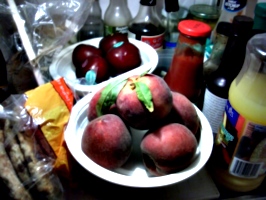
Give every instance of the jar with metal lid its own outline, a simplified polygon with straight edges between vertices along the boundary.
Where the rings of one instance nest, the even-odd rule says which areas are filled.
[[[215,6],[204,4],[196,4],[191,6],[190,6],[189,10],[189,14],[188,18],[196,20],[201,21],[208,24],[213,29],[215,26],[217,22],[220,15],[220,10]]]
[[[172,59],[171,65],[164,79],[172,91],[180,92],[193,102],[196,103],[198,100],[201,90],[203,82],[203,61],[205,48],[206,38],[210,35],[211,31],[211,27],[206,23],[194,20],[184,20],[178,23],[178,29],[180,33],[178,39],[177,44],[174,55]]]

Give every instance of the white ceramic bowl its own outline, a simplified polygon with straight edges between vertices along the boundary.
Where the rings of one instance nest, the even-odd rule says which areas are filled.
[[[152,73],[156,67],[158,63],[158,55],[155,49],[149,45],[141,41],[135,39],[129,38],[130,42],[139,48],[142,61],[141,66],[127,72],[118,76],[111,78],[101,83],[94,85],[83,85],[79,83],[76,76],[75,71],[74,65],[72,63],[72,53],[75,47],[80,44],[89,44],[98,47],[100,41],[103,37],[98,37],[100,38],[95,38],[79,42],[68,47],[64,49],[58,54],[53,58],[53,61],[49,68],[49,72],[53,79],[57,79],[63,77],[68,85],[82,96],[87,94],[98,88],[108,84],[110,82],[119,79],[123,77],[127,78],[133,75],[139,75],[145,72]]]
[[[213,137],[210,125],[206,118],[198,108],[196,107],[197,112],[201,122],[202,128],[198,146],[195,158],[191,164],[185,169],[179,172],[158,177],[150,177],[146,171],[142,161],[142,157],[140,149],[140,142],[145,131],[132,130],[133,144],[133,150],[126,164],[120,168],[113,171],[104,168],[94,162],[84,154],[81,148],[81,141],[84,129],[89,122],[87,118],[87,111],[89,103],[94,93],[92,92],[84,97],[73,107],[68,125],[65,131],[65,140],[70,151],[74,158],[86,169],[93,174],[107,181],[124,186],[144,188],[164,186],[180,182],[194,175],[205,165],[209,158],[213,147]]]

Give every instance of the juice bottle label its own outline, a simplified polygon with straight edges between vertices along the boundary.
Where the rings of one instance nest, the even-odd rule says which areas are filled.
[[[104,31],[104,35],[106,36],[117,32],[121,33],[125,33],[125,35],[128,31],[128,26],[125,26],[117,27],[105,25]]]
[[[146,43],[153,47],[156,50],[162,49],[163,47],[164,37],[164,33],[161,33],[163,34],[152,36],[146,36],[142,35],[141,37],[141,41]]]
[[[223,122],[217,135],[216,140],[216,145],[221,146],[222,150],[222,158],[229,173],[233,175],[238,177],[249,178],[256,178],[260,175],[265,174],[266,170],[266,127],[252,122],[246,119],[234,109],[231,105],[229,101],[227,101],[224,116]]]
[[[224,5],[224,9],[230,12],[236,12],[240,11],[245,8],[247,4],[247,0],[233,0],[235,1],[229,0],[225,0]]]

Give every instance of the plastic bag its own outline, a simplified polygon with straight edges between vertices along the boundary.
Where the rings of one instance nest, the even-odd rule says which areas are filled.
[[[0,112],[0,176],[1,194],[6,195],[6,198],[31,200],[30,199],[63,199],[63,191],[61,183],[53,171],[53,166],[57,157],[42,133],[40,128],[28,113],[24,106],[26,99],[26,95],[12,95],[2,103],[3,106]]]
[[[67,43],[79,30],[83,25],[88,15],[86,11],[90,8],[92,0],[34,0],[22,1],[22,3],[18,5],[15,4],[14,0],[8,0],[5,2],[0,3],[0,47],[7,62],[11,60],[18,62],[19,61],[11,58],[19,52],[24,52],[29,60],[26,67],[30,67],[38,85],[46,83],[52,80],[48,70],[50,64],[55,53],[60,51]],[[32,89],[37,86],[29,85],[27,89]],[[18,90],[14,92],[21,93],[25,92]],[[13,62],[9,62],[11,67]],[[21,84],[25,84],[22,81]]]

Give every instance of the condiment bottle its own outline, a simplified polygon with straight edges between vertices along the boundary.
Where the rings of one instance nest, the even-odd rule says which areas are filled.
[[[257,3],[255,7],[254,14],[254,21],[252,35],[254,36],[255,34],[264,33],[266,32],[266,2],[260,2],[262,3]]]
[[[177,40],[179,33],[178,28],[177,30],[177,25],[179,22],[179,17],[178,13],[179,9],[179,4],[178,0],[165,0],[165,7],[166,8],[162,9],[162,16],[164,17],[162,21],[165,28],[166,29],[164,39],[164,48],[169,49],[174,49],[176,46]]]
[[[217,33],[216,38],[214,42],[210,57],[209,59],[204,62],[204,68],[203,72],[205,79],[214,71],[217,70],[221,62],[222,57],[229,37],[232,31],[232,23],[226,22],[219,22],[218,26],[217,27]]]
[[[171,65],[164,79],[172,91],[180,92],[184,95],[191,101],[195,104],[198,100],[199,96],[201,92],[201,88],[203,83],[203,62],[204,54],[206,39],[210,34],[212,28],[207,24],[199,21],[193,20],[182,20],[178,25],[178,29],[180,33],[178,38],[177,45],[175,52],[172,59]]]
[[[151,46],[156,50],[159,50],[163,48],[164,36],[165,30],[159,17],[158,16],[156,9],[156,0],[140,0],[140,6],[137,14],[134,19],[130,22],[129,27],[128,37],[136,39],[147,43]]]
[[[247,0],[233,0],[235,1],[229,0],[223,0],[222,10],[218,20],[215,28],[213,29],[211,38],[212,42],[214,42],[216,35],[216,28],[219,22],[224,21],[224,22],[228,22],[232,23],[234,17],[238,15],[245,15],[246,12]]]
[[[266,81],[266,33],[256,35],[250,39],[247,45],[245,61],[242,69],[231,85],[229,91],[229,98],[226,105],[223,122],[217,135],[211,160],[211,171],[217,182],[230,189],[236,191],[245,192],[250,191],[256,188],[261,184],[265,177],[266,163],[266,95],[265,91]]]
[[[103,37],[104,28],[104,24],[102,18],[102,12],[101,8],[99,4],[99,0],[94,0],[88,12],[89,12],[88,17],[84,25],[80,30],[77,35],[77,40],[80,41],[97,37]]]
[[[202,111],[210,123],[214,136],[217,134],[218,130],[223,118],[223,114],[227,99],[228,99],[228,93],[230,85],[241,69],[245,58],[245,53],[246,45],[250,37],[251,32],[253,24],[253,19],[247,16],[235,16],[232,25],[232,29],[233,33],[228,39],[221,62],[217,70],[211,73],[206,80],[206,87]]]
[[[216,7],[218,6],[213,5],[203,4],[195,4],[189,7],[189,13],[188,18],[189,18],[207,23],[213,29],[215,26],[217,22],[220,15],[220,10]]]
[[[104,26],[105,24],[104,31],[104,35],[106,36],[110,34],[112,34],[116,32],[128,34],[128,27],[129,23],[132,19],[132,16],[127,4],[127,0],[110,0],[110,2],[108,6],[104,15]]]

